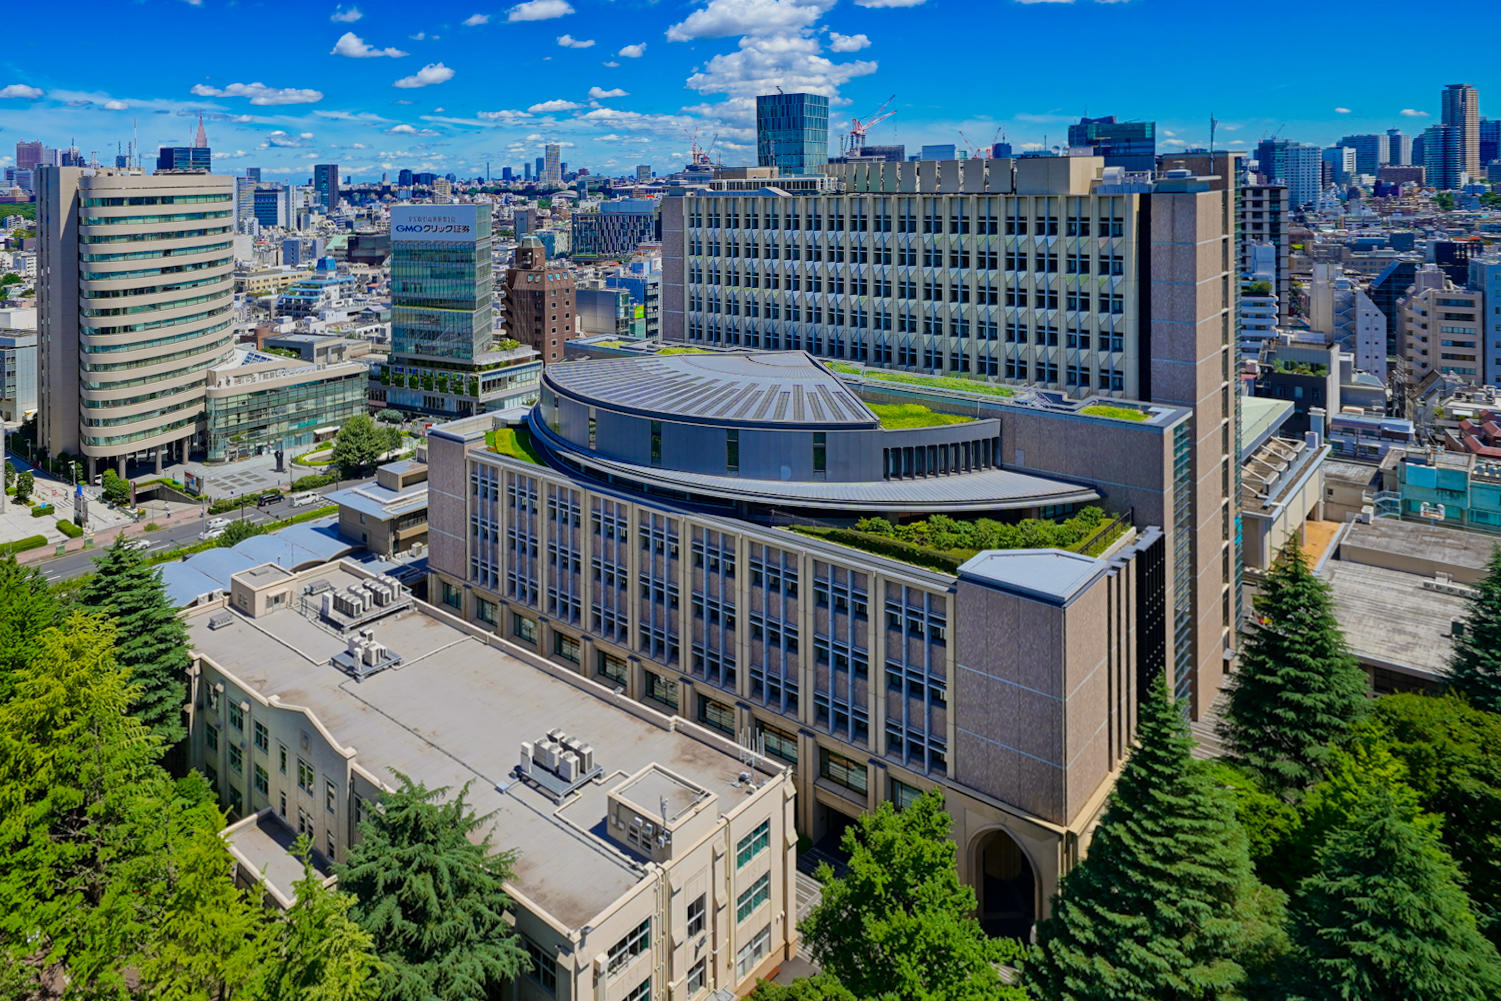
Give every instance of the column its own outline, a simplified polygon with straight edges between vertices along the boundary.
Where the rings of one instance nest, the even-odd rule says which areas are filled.
[[[158,446],[154,449],[155,461],[155,473],[159,475],[163,472],[163,449],[169,446]]]

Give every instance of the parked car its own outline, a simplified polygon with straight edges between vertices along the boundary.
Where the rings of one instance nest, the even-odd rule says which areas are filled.
[[[264,508],[272,506],[278,503],[282,500],[282,495],[278,492],[273,491],[261,494],[256,503],[258,508]]]
[[[322,500],[322,495],[313,491],[306,491],[294,495],[291,500],[291,505],[295,508],[315,504]]]

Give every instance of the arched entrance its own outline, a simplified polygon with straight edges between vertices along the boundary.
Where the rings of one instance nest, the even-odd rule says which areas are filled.
[[[985,931],[994,937],[1012,937],[1029,940],[1036,917],[1037,880],[1032,865],[1021,847],[1005,830],[997,828],[984,833],[979,838],[974,849],[974,871],[980,921]]]

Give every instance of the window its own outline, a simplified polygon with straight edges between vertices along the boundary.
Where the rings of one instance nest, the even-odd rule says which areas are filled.
[[[265,795],[269,795],[269,778],[266,769],[262,766],[258,764],[254,766],[254,787],[258,793]]]
[[[690,998],[706,988],[706,958],[700,958],[689,970],[685,986]]]
[[[554,957],[530,939],[523,937],[522,944],[531,962],[531,967],[527,973],[527,977],[549,994],[555,994],[557,985],[556,963]]]
[[[476,619],[492,627],[497,626],[497,607],[494,602],[481,598],[477,598],[475,604],[475,613]]]
[[[264,753],[269,752],[269,744],[268,733],[265,725],[256,721],[253,725],[253,735],[254,747]]]
[[[279,745],[279,773],[284,775],[287,774],[288,762],[288,753],[285,746]]]
[[[326,781],[325,797],[326,809],[329,813],[335,813],[337,810],[337,790],[334,784]]]
[[[232,743],[229,747],[229,763],[232,770],[240,773],[243,769],[243,752],[240,746]]]
[[[768,848],[769,844],[770,819],[763,821],[748,834],[738,841],[736,857],[737,869],[743,867],[762,852]]]
[[[744,979],[755,967],[763,957],[769,953],[771,939],[769,923],[737,952],[737,978]]]
[[[760,877],[737,898],[737,922],[746,920],[758,907],[770,900],[770,872]]]
[[[699,704],[698,721],[714,730],[733,736],[736,730],[735,710],[731,707],[706,697],[700,697]]]
[[[444,580],[441,584],[441,599],[442,603],[456,610],[462,611],[463,603],[463,593],[461,588]]]
[[[299,788],[304,792],[312,794],[314,785],[314,768],[309,764],[299,757],[297,765],[297,775]]]
[[[726,472],[732,474],[738,473],[739,467],[739,442],[737,429],[731,429],[726,431]]]
[[[628,965],[631,960],[647,951],[650,943],[650,919],[647,919],[627,934],[610,948],[607,955],[607,973],[612,976]]]
[[[207,708],[211,711],[218,713],[220,702],[220,693],[216,687],[209,687],[207,690]]]
[[[536,622],[513,612],[512,619],[512,635],[525,642],[535,645],[537,629]]]
[[[912,805],[922,794],[920,790],[893,777],[890,779],[889,798],[897,810],[902,810]]]
[[[651,421],[649,430],[650,436],[650,463],[654,466],[662,466],[662,425],[660,421]]]
[[[705,926],[706,897],[702,894],[688,904],[687,909],[687,935],[691,937],[703,933]]]
[[[650,987],[651,979],[649,975],[648,978],[631,990],[621,1001],[650,1001]]]
[[[678,685],[676,681],[649,671],[645,673],[645,696],[675,710],[679,707]]]
[[[820,776],[830,781],[863,795],[868,791],[868,777],[866,767],[859,762],[821,747],[820,752]]]
[[[208,749],[213,751],[217,751],[219,743],[218,739],[219,733],[218,729],[211,724],[206,726],[205,733],[205,742]]]
[[[231,725],[237,729],[243,730],[244,726],[244,711],[242,705],[235,703],[230,705],[229,710],[229,720]]]
[[[764,753],[796,766],[798,759],[798,740],[795,734],[758,721],[757,730],[762,742]]]
[[[611,655],[601,651],[597,651],[597,671],[600,676],[623,686],[628,683],[627,664],[622,658]]]
[[[554,631],[553,638],[554,653],[563,659],[578,665],[581,661],[581,646],[578,640]]]

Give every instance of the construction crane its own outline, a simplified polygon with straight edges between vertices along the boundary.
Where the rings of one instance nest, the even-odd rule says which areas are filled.
[[[847,151],[848,155],[858,155],[863,151],[867,134],[870,128],[891,117],[896,113],[895,109],[890,111],[886,110],[895,97],[894,93],[880,106],[874,114],[864,121],[857,118],[851,118]]]
[[[711,163],[709,156],[699,145],[697,141],[698,134],[697,129],[691,132],[684,128],[683,133],[690,141],[690,166],[707,166]]]
[[[975,143],[961,130],[956,130],[965,146],[971,150],[970,159],[988,159],[988,147],[983,149]]]

